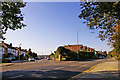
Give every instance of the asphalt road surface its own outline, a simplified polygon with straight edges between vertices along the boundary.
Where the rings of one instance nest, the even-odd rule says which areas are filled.
[[[2,78],[3,80],[6,79],[22,79],[20,80],[25,79],[37,79],[40,78],[38,79],[42,78],[40,79],[44,78],[45,79],[50,78],[54,79],[55,78],[63,78],[68,79],[86,70],[95,65],[100,63],[101,62],[108,60],[106,59],[95,59],[89,60],[73,61],[64,61],[60,62],[52,61],[44,59],[40,60],[38,60],[34,62],[17,63],[16,63],[13,65],[6,66],[2,66]]]

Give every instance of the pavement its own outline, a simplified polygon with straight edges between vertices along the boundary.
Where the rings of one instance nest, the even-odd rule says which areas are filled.
[[[78,78],[85,79],[83,78],[88,79],[86,78],[91,79],[91,78],[94,79],[105,78],[103,79],[107,78],[116,79],[120,79],[120,60],[115,60],[114,56],[113,58],[111,58],[108,60],[99,64],[92,67],[82,73],[77,75],[71,78]]]
[[[25,61],[13,61],[10,63],[4,63],[0,64],[0,67],[4,66],[8,66],[20,63],[27,62],[29,61],[27,60],[23,60]]]

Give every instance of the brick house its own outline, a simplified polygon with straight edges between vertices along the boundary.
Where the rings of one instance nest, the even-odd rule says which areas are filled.
[[[96,49],[92,49],[92,52],[96,51],[94,50]]]
[[[68,49],[76,52],[79,51],[83,50],[87,52],[94,52],[96,50],[94,49],[86,46],[80,45],[65,45],[64,47]]]
[[[90,47],[87,47],[87,52],[90,52]]]
[[[64,47],[70,50],[75,51],[76,51],[76,52],[81,50],[83,47],[83,45],[65,45]]]
[[[83,46],[83,50],[87,51],[87,46]]]
[[[90,52],[94,52],[95,50],[96,49],[90,48]]]

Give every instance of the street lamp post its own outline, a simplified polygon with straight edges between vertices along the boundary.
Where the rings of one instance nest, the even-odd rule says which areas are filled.
[[[77,58],[79,61],[79,45],[78,47],[79,43],[78,36],[78,31],[77,33]]]
[[[79,54],[79,45],[78,47],[79,43],[79,31],[77,31],[77,57],[78,61],[80,57]],[[82,29],[85,30],[87,29]]]
[[[19,46],[19,58],[18,58],[20,62],[20,55],[21,51],[20,53],[21,47],[20,48],[21,43]]]

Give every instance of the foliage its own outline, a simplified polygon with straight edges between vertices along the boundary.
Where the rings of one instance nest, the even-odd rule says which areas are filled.
[[[2,61],[2,63],[10,63],[12,61],[6,58],[3,58]]]
[[[120,60],[120,57],[115,57],[116,60]]]
[[[25,60],[28,60],[28,58],[26,57],[22,58]]]
[[[102,56],[102,52],[96,52],[96,56],[95,54],[96,58],[100,58],[98,57]]]
[[[93,52],[84,52],[80,51],[79,53],[80,57],[80,59],[86,59],[91,58],[95,58],[95,53]]]
[[[74,51],[72,51],[68,49],[67,49],[64,47],[58,47],[58,50],[57,48],[55,55],[54,53],[56,59],[59,54],[60,56],[61,54],[62,58],[66,58],[66,60],[75,60],[82,59],[95,58],[95,53],[93,52],[89,52],[79,51],[78,53]]]
[[[114,57],[116,52],[114,48],[113,50],[108,52],[108,55],[112,57]]]
[[[51,53],[50,56],[52,58],[54,58],[54,53]]]
[[[103,55],[101,56],[106,57],[107,57],[107,51],[103,51]]]
[[[32,55],[33,58],[37,57],[37,54],[33,52]]]
[[[72,51],[69,51],[71,50],[64,48],[66,47],[60,47],[62,46],[58,47],[58,49],[57,49],[55,54],[55,58],[58,58],[59,55],[63,56],[61,57],[66,57],[68,61],[69,60],[73,60],[76,59],[76,52]]]
[[[20,54],[20,60],[24,60],[24,54]]]
[[[120,9],[119,5],[120,7],[120,2],[103,2],[105,3],[101,2],[81,2],[80,6],[81,8],[81,12],[79,16],[80,19],[84,19],[86,21],[83,23],[87,23],[87,25],[88,25],[90,29],[98,29],[99,31],[99,37],[102,41],[103,40],[107,39],[109,43],[108,44],[108,45],[112,45],[116,50],[116,52],[120,53],[120,43],[119,45],[120,39]]]
[[[83,52],[87,52],[85,50],[81,49],[80,51]]]
[[[32,55],[31,49],[29,49],[26,53],[27,58],[28,57],[31,57]]]
[[[26,5],[26,3],[20,2],[0,2],[1,10],[0,11],[1,15],[0,16],[1,18],[0,23],[1,23],[0,27],[1,25],[0,29],[1,31],[0,32],[3,34],[5,34],[8,29],[14,30],[19,29],[20,29],[25,26],[27,25],[23,24],[23,18],[24,18],[22,13],[21,12],[21,8],[25,7]]]
[[[26,53],[27,58],[32,57],[34,58],[37,57],[37,53],[31,52],[31,49],[29,49]]]

